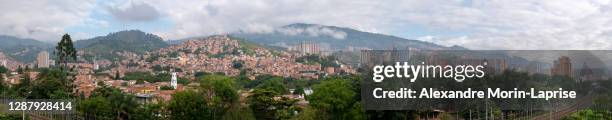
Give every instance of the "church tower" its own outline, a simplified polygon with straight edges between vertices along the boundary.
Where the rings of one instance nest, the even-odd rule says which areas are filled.
[[[173,72],[172,75],[171,82],[171,86],[173,89],[177,89],[177,79],[176,72]]]

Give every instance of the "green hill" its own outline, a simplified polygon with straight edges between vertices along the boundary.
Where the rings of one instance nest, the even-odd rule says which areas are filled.
[[[20,61],[22,62],[26,62],[26,63],[35,61],[37,54],[41,51],[47,51],[51,53],[52,49],[54,45],[36,40],[32,39],[24,39],[11,36],[1,35],[0,36],[0,41],[2,42],[0,45],[0,51],[4,53],[10,57]]]
[[[349,47],[377,49],[392,49],[393,46],[402,49],[408,47],[424,49],[449,49],[447,47],[427,42],[402,38],[394,36],[360,31],[354,29],[341,27],[320,25],[314,24],[296,23],[277,28],[273,31],[268,33],[255,33],[242,31],[231,34],[233,36],[258,43],[266,45],[278,46],[281,45],[294,45],[305,41],[309,41],[329,46],[331,50],[345,49]]]
[[[77,49],[82,50],[95,55],[100,56],[104,58],[111,58],[116,57],[115,52],[120,52],[124,51],[133,52],[139,54],[168,46],[168,44],[159,37],[155,35],[147,33],[137,30],[129,30],[125,31],[121,31],[109,34],[105,36],[100,36],[89,39],[76,41],[75,46]]]

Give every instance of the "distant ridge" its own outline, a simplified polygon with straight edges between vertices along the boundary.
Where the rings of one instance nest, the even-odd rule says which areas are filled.
[[[345,49],[352,47],[353,48],[381,49],[393,49],[394,47],[398,49],[412,48],[427,49],[450,49],[447,47],[427,42],[402,38],[394,36],[360,31],[354,29],[341,27],[320,25],[316,24],[296,23],[277,28],[273,31],[269,32],[257,32],[241,31],[233,33],[232,36],[233,36],[256,42],[261,44],[274,46],[293,45],[298,44],[303,41],[310,41],[321,44],[328,47],[332,50]]]
[[[22,62],[33,62],[35,59],[37,54],[41,51],[49,51],[51,54],[51,51],[54,45],[36,40],[32,39],[25,39],[12,36],[2,35],[0,35],[0,42],[1,40],[0,48],[0,52],[2,52],[6,55],[14,59],[18,60]]]
[[[75,47],[80,50],[86,51],[88,53],[99,55],[113,55],[112,52],[120,52],[124,51],[138,53],[143,53],[149,51],[154,50],[168,46],[168,44],[162,40],[162,38],[153,34],[143,32],[139,30],[128,30],[124,31],[121,31],[109,34],[105,36],[100,36],[84,40],[80,40],[75,42]]]

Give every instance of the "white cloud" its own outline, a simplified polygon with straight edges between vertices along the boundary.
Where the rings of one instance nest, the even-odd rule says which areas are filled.
[[[309,26],[311,27],[303,28],[289,27],[283,28],[279,28],[274,31],[287,35],[292,35],[305,34],[311,36],[317,37],[318,36],[327,36],[332,37],[336,39],[340,39],[341,40],[346,38],[347,35],[348,34],[342,31],[334,30],[333,29],[321,26]]]
[[[430,42],[447,45],[460,45],[473,49],[612,49],[612,43],[606,42],[612,35],[605,33],[610,33],[611,13],[612,8],[607,0],[580,1],[572,0],[545,1],[533,0],[474,0],[470,2],[459,0],[429,0],[425,1],[415,0],[381,1],[359,0],[347,1],[325,0],[252,0],[247,1],[229,0],[204,1],[196,0],[182,1],[178,3],[173,1],[160,0],[151,2],[164,14],[177,21],[175,30],[161,34],[165,37],[175,38],[232,32],[246,27],[247,31],[270,32],[270,28],[298,22],[312,23],[355,28],[362,30],[386,34],[406,30],[402,27],[414,25],[424,26],[427,31],[467,32],[463,35],[432,34],[439,37]],[[338,38],[344,38],[342,34],[323,29],[308,29],[306,30],[281,30],[288,34],[295,34],[305,32],[313,35],[328,34]],[[307,30],[317,30],[316,32]]]
[[[240,32],[250,33],[261,34],[272,33],[277,32],[283,34],[292,36],[296,35],[303,34],[316,37],[319,36],[327,36],[332,37],[336,39],[345,39],[347,35],[347,33],[329,28],[317,25],[315,26],[311,26],[306,28],[298,27],[300,28],[294,27],[286,27],[276,28],[272,26],[261,24],[249,24],[244,28],[240,29]]]
[[[135,22],[150,21],[157,20],[160,16],[157,10],[153,7],[147,3],[141,2],[128,1],[118,5],[108,6],[107,8],[111,15],[117,19],[123,21],[131,22]]]
[[[317,36],[321,35],[330,36],[337,39],[342,39],[346,38],[347,34],[347,33],[340,31],[333,30],[329,28],[323,27],[310,27],[306,29],[307,33],[312,36]]]
[[[31,38],[49,41],[55,41],[59,39],[64,32],[64,28],[68,26],[79,24],[84,22],[88,17],[90,11],[94,6],[93,0],[56,0],[52,1],[46,0],[29,0],[25,1],[21,0],[2,0],[0,3],[0,18],[3,22],[0,22],[0,34],[9,35],[25,38]]]
[[[436,40],[436,37],[435,36],[427,35],[428,36],[423,36],[415,38],[418,40],[428,41],[432,41]]]
[[[474,49],[612,49],[612,43],[606,42],[612,36],[600,33],[609,33],[611,29],[610,25],[612,21],[610,9],[611,6],[606,2],[590,1],[579,1],[566,0],[562,1],[474,1],[473,8],[458,7],[453,9],[474,9],[473,14],[462,16],[463,15],[443,14],[439,15],[448,15],[448,17],[437,18],[437,17],[431,19],[442,20],[450,17],[458,19],[456,23],[452,21],[433,23],[434,26],[439,26],[457,29],[474,30],[473,34],[467,36],[443,38],[445,40],[437,40],[449,44],[456,44],[468,47]],[[432,16],[438,16],[435,12]]]
[[[280,31],[289,34],[327,35],[338,38],[346,38],[346,33],[338,32],[333,30],[316,28],[283,30],[275,29],[280,26],[300,22],[355,28],[361,30],[385,34],[413,34],[403,32],[415,25],[423,27],[424,31],[433,31],[429,37],[420,38],[437,44],[448,45],[460,45],[472,49],[612,49],[612,42],[608,42],[612,37],[612,6],[609,0],[556,0],[552,1],[532,0],[401,0],[382,1],[362,0],[343,1],[339,0],[185,0],[178,1],[163,0],[133,0],[134,3],[141,3],[154,8],[158,15],[169,18],[174,22],[174,26],[171,30],[153,31],[166,39],[176,39],[188,37],[227,33],[241,30],[252,32],[265,33],[275,31]],[[71,0],[49,1],[40,0],[28,1],[9,0],[0,2],[0,20],[0,33],[40,39],[57,38],[66,26],[77,24],[95,24],[104,25],[104,22],[86,21],[94,1]],[[126,1],[117,0],[116,3],[126,3]],[[121,8],[119,4],[109,4]]]
[[[262,24],[249,24],[245,27],[247,28],[241,29],[244,31],[242,32],[255,33],[270,33],[274,32],[275,28],[271,26]]]
[[[377,24],[385,22],[384,17],[384,13],[378,13],[378,8],[377,4],[383,4],[363,0],[350,2],[346,1],[310,0],[251,0],[247,1],[233,0],[220,0],[210,1],[190,0],[178,2],[162,0],[148,2],[159,9],[162,14],[167,16],[176,21],[175,29],[161,35],[170,39],[188,36],[200,36],[210,34],[214,34],[225,33],[247,28],[247,31],[254,30],[250,28],[263,26],[276,27],[299,22],[332,25],[355,28],[361,28],[361,30],[371,30],[379,28],[384,28],[383,24]],[[346,36],[341,33],[333,33],[333,31],[323,30],[320,32],[332,32],[323,34],[330,34],[337,38],[342,38]],[[317,30],[313,35],[320,34]]]

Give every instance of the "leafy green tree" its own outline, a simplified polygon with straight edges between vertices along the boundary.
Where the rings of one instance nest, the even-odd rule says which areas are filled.
[[[305,93],[304,88],[300,86],[299,86],[294,90],[293,94],[298,95],[306,94]]]
[[[158,60],[160,56],[158,54],[154,54],[152,55],[145,59],[147,60],[144,61],[149,62],[153,62]]]
[[[210,75],[202,78],[200,84],[200,90],[207,100],[211,102],[210,107],[214,108],[211,114],[213,118],[220,118],[233,104],[237,104],[238,96],[237,89],[236,91],[236,86],[233,79],[229,77],[220,75]]]
[[[144,80],[140,79],[136,80],[136,83],[134,84],[144,84]]]
[[[16,97],[22,98],[26,98],[31,95],[30,94],[32,90],[32,88],[31,81],[32,81],[30,77],[21,77],[20,79],[20,83],[11,88],[14,93],[13,95],[16,95]],[[28,76],[30,75],[25,75]]]
[[[589,109],[584,109],[586,110],[581,110],[576,112],[565,118],[563,119],[568,120],[605,120],[603,119],[607,120],[612,119],[612,116],[610,116],[608,111],[601,111]]]
[[[0,66],[0,74],[5,74],[9,72],[9,70],[4,66]]]
[[[326,80],[319,84],[314,86],[313,89],[314,93],[308,97],[310,104],[313,108],[317,108],[318,113],[324,118],[329,119],[361,119],[363,114],[363,110],[361,109],[360,104],[356,98],[355,100],[355,95],[357,94],[353,89],[351,85],[348,80],[340,79],[330,79]]]
[[[21,66],[20,64],[16,70],[18,74],[23,74],[24,72],[23,68]]]
[[[22,116],[17,114],[10,114],[0,113],[0,120],[17,120],[28,119],[26,115],[26,118],[22,118]]]
[[[9,87],[5,84],[4,79],[4,75],[2,74],[0,74],[0,95],[4,95],[2,96],[6,95],[7,92]]]
[[[103,97],[99,96],[95,97],[91,97],[87,99],[85,99],[79,102],[77,109],[80,113],[80,115],[86,119],[110,120],[114,119],[113,117],[114,113],[112,109],[113,109],[110,101]]]
[[[188,78],[180,77],[177,78],[177,82],[178,84],[187,85],[191,83],[191,82]]]
[[[249,103],[251,108],[254,112],[256,119],[287,119],[292,118],[295,114],[293,113],[302,110],[295,106],[296,100],[283,97],[277,92],[276,92],[271,89],[256,88],[252,91],[250,96],[248,98]]]
[[[253,110],[257,119],[273,119],[276,112],[273,108],[274,108],[274,96],[278,95],[279,94],[271,90],[265,89],[255,89],[251,94],[249,97],[250,106]]]
[[[104,81],[98,81],[96,84],[96,85],[101,86],[105,86],[106,85]]]
[[[276,110],[276,106],[274,98],[275,96],[279,95],[278,93],[268,89],[254,89],[248,99],[249,99],[250,108],[253,109],[256,118],[259,119],[273,119],[275,118]]]
[[[170,86],[162,86],[161,85],[160,90],[173,90],[175,89]]]
[[[54,53],[57,57],[58,61],[57,62],[64,65],[61,67],[63,71],[68,69],[68,67],[67,63],[72,60],[76,60],[76,52],[77,52],[70,37],[70,35],[66,34],[65,34],[57,45],[55,49]]]
[[[125,74],[123,78],[125,80],[143,80],[152,83],[166,81],[170,81],[171,77],[171,74],[167,73],[163,73],[155,74],[157,75],[147,72],[129,72]]]
[[[146,104],[137,109],[136,113],[135,113],[133,118],[139,120],[157,120],[164,119],[165,114],[166,114],[163,108],[165,104],[161,103],[152,103],[150,104]]]
[[[211,110],[207,105],[208,105],[208,101],[206,99],[205,100],[203,95],[194,91],[192,91],[186,90],[188,91],[184,91],[178,92],[172,95],[173,99],[169,102],[168,109],[170,117],[170,119],[181,120],[199,120],[210,119],[212,116],[209,114]]]
[[[29,97],[29,98],[42,99],[63,99],[72,97],[72,88],[71,81],[67,79],[65,72],[63,71],[51,69],[42,69],[38,76],[37,80],[36,80],[35,84],[33,84],[31,93]]]
[[[288,78],[287,78],[286,77],[283,81],[283,82],[286,86],[288,88],[295,88],[300,87],[309,86],[308,83],[310,81],[312,81],[312,78],[311,80],[305,79]]]
[[[210,73],[204,72],[197,72],[193,75],[197,78],[198,78],[208,75],[210,75]]]
[[[259,75],[255,77],[255,80],[251,80],[251,81],[244,85],[244,88],[254,88],[258,86],[264,82],[264,81],[274,78],[279,78],[283,79],[280,77],[267,74],[263,74],[265,75]],[[245,72],[245,76],[246,78],[246,74]]]
[[[151,69],[156,72],[165,71],[169,71],[170,69],[170,67],[166,66],[164,67],[160,65],[154,65],[156,66],[152,66]]]
[[[249,107],[243,107],[243,105],[239,104],[233,104],[227,111],[223,116],[221,119],[224,120],[255,120],[255,115],[254,117],[253,113]]]
[[[179,57],[179,53],[177,52],[171,52],[168,56],[171,58],[178,58]]]
[[[112,109],[113,114],[108,117],[112,117],[116,119],[127,119],[135,117],[130,115],[133,115],[140,104],[136,101],[135,96],[128,94],[122,93],[121,90],[107,86],[102,86],[102,87],[95,89],[90,97],[101,97],[106,99],[106,101],[112,101],[110,105]]]
[[[245,88],[247,84],[252,81],[247,74],[248,74],[247,71],[251,69],[247,68],[245,69],[241,69],[239,75],[234,77],[236,81],[236,84],[240,87]]]
[[[139,104],[136,100],[135,96],[130,94],[126,94],[116,90],[117,91],[113,91],[112,95],[107,97],[109,100],[110,101],[114,101],[110,103],[113,107],[114,111],[116,115],[116,119],[128,119],[134,117],[132,116],[135,112],[135,107],[136,109],[139,105]]]
[[[285,85],[282,81],[283,81],[283,79],[279,77],[271,77],[273,78],[264,81],[264,82],[257,86],[258,89],[268,89],[273,91],[279,94],[284,94],[288,92],[288,90]]]
[[[322,115],[318,115],[316,108],[314,108],[310,106],[309,106],[305,108],[302,112],[297,115],[295,119],[298,120],[319,120],[322,118],[317,118],[321,116]]]
[[[243,109],[238,101],[238,97],[237,86],[234,82],[233,78],[221,75],[213,74],[215,75],[207,75],[200,78],[200,87],[195,91],[186,91],[175,93],[168,107],[168,110],[170,115],[170,119],[225,119],[236,118],[238,114],[244,114],[236,112],[249,112]]]

